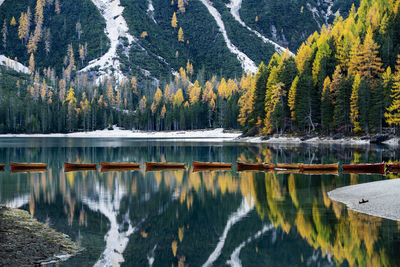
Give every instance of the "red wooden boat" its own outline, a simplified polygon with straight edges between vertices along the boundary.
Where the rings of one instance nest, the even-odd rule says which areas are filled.
[[[40,170],[47,169],[47,164],[43,163],[10,163],[11,171],[18,170]]]
[[[5,164],[4,166],[4,164],[0,164],[0,171],[4,171]]]
[[[238,162],[236,163],[237,167],[237,171],[255,170],[262,171],[267,171],[276,169],[274,164],[260,163],[250,163]]]
[[[334,164],[301,164],[300,166],[300,170],[303,171],[318,171],[327,170],[331,171],[338,170],[339,164],[340,163],[336,163]]]
[[[97,165],[98,164],[89,164],[73,163],[66,163],[68,162],[64,163],[65,168],[68,169],[94,169],[92,168],[96,169]]]
[[[193,161],[193,167],[198,169],[201,168],[232,168],[232,164],[230,163],[211,162],[201,162]]]
[[[301,164],[297,163],[277,163],[276,166],[277,169],[286,170],[293,170],[300,169]]]
[[[170,169],[185,169],[186,167],[184,163],[176,163],[168,162],[170,163],[162,162],[146,162],[146,171],[159,170]]]
[[[343,173],[358,173],[362,174],[363,173],[368,174],[366,173],[375,174],[385,174],[385,163],[367,164],[361,163],[363,164],[346,164],[342,165]]]
[[[124,169],[126,168],[131,169],[136,168],[140,168],[140,163],[135,163],[125,162],[119,163],[115,162],[111,163],[112,162],[101,162],[101,168],[104,169],[112,168],[113,169]]]

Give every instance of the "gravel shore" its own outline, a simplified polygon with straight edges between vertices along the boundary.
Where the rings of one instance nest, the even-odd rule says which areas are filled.
[[[342,187],[329,192],[328,195],[332,200],[346,204],[348,208],[355,211],[374,216],[397,221],[400,221],[400,179],[395,179],[393,180],[387,180]],[[369,202],[362,204],[358,203],[363,199]]]

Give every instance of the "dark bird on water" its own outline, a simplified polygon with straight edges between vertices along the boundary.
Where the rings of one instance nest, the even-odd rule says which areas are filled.
[[[369,202],[369,200],[364,200],[363,198],[360,202],[359,200],[359,204],[363,204]]]

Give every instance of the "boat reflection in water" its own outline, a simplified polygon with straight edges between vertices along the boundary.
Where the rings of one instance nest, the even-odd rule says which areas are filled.
[[[0,173],[0,203],[12,203],[27,210],[41,221],[47,222],[58,231],[68,234],[86,248],[82,253],[68,260],[65,265],[120,265],[147,265],[150,261],[157,265],[223,265],[227,264],[289,266],[308,263],[309,265],[400,266],[399,245],[399,225],[395,222],[366,215],[349,210],[343,205],[328,199],[327,192],[337,187],[353,184],[391,178],[395,176],[345,174],[313,172],[282,173],[274,171],[264,172],[237,172],[233,170],[193,172],[194,168],[152,172],[141,169],[130,172],[64,172],[60,167],[63,161],[85,162],[118,161],[124,160],[133,162],[162,161],[166,158],[179,162],[191,162],[206,151],[209,156],[201,161],[241,162],[272,162],[274,158],[282,162],[309,162],[309,151],[299,149],[287,150],[283,153],[273,148],[250,147],[244,154],[241,146],[208,147],[171,144],[144,146],[135,143],[135,147],[106,148],[102,147],[43,149],[36,150],[37,157],[30,160],[41,161],[46,158],[57,159],[49,162],[49,172],[35,174],[25,173],[10,174]],[[355,161],[367,153],[357,155],[354,151],[341,150],[339,155],[347,155],[342,159],[334,152],[312,151],[324,162]],[[381,161],[380,155],[370,151],[369,160]],[[15,154],[12,148],[4,149],[2,155]],[[26,148],[28,155],[34,149]]]

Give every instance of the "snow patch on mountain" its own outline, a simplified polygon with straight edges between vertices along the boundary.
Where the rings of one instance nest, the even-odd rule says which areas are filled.
[[[101,15],[105,18],[106,26],[105,32],[110,41],[110,49],[101,57],[90,62],[89,65],[82,69],[81,71],[88,71],[93,68],[99,67],[100,80],[108,76],[114,75],[119,82],[125,78],[120,69],[121,62],[119,60],[117,53],[117,48],[121,43],[120,38],[125,37],[128,41],[130,46],[136,40],[130,33],[126,22],[122,15],[124,8],[120,4],[120,0],[91,0],[100,11]]]
[[[258,37],[265,43],[268,43],[274,46],[276,52],[280,54],[285,53],[283,52],[287,50],[283,47],[269,39],[264,36],[260,33],[258,31],[254,30],[244,23],[240,16],[239,10],[241,9],[242,1],[243,0],[231,0],[230,4],[225,5],[230,9],[230,12],[236,21],[238,22],[244,27],[255,34]],[[294,57],[294,53],[293,53],[289,51],[290,55]]]
[[[3,55],[0,55],[0,65],[4,66],[7,68],[9,68],[21,73],[30,74],[29,68],[22,64],[14,60],[10,59]],[[1,6],[1,2],[0,4]]]
[[[155,8],[154,8],[152,0],[148,0],[148,8],[146,12],[149,17],[153,20],[153,22],[157,24],[157,22],[154,17]]]
[[[221,15],[209,0],[200,0],[206,7],[211,15],[213,16],[218,26],[220,31],[222,34],[227,46],[231,53],[235,54],[240,62],[243,69],[246,73],[251,72],[256,73],[257,71],[257,67],[254,62],[247,55],[242,52],[234,45],[232,43],[230,40],[226,31],[224,23],[222,19]]]
[[[335,12],[332,11],[332,10],[335,0],[318,0],[317,3],[317,7],[313,6],[309,3],[307,3],[307,8],[311,13],[312,11],[313,18],[321,30],[321,26],[322,28],[321,22],[327,26],[329,25],[329,19],[333,16],[338,14],[339,10]]]

